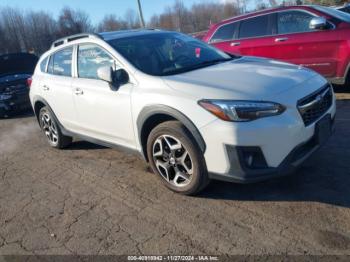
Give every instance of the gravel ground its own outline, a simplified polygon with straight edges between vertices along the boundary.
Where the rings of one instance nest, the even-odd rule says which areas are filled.
[[[292,176],[256,184],[242,185],[214,181],[207,190],[197,197],[186,197],[169,192],[138,156],[84,142],[76,142],[68,149],[59,151],[49,148],[34,118],[30,116],[0,120],[0,254],[176,254],[212,254],[350,254],[350,147],[350,93],[338,93],[338,110],[336,124],[336,132],[324,148],[310,158],[298,172]]]

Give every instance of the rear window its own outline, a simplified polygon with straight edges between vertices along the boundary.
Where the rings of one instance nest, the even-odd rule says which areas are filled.
[[[50,56],[50,61],[48,67],[48,73],[60,76],[71,76],[72,60],[72,55],[73,49],[74,48],[70,47],[59,51]]]
[[[229,24],[224,25],[220,27],[219,27],[211,39],[210,42],[217,42],[231,40],[235,38],[235,34],[237,30],[238,26],[237,25],[239,24],[235,23],[231,23]]]
[[[271,35],[272,33],[270,28],[269,30],[269,16],[267,15],[261,15],[263,16],[259,16],[241,21],[239,36],[239,38],[259,37],[262,36]]]

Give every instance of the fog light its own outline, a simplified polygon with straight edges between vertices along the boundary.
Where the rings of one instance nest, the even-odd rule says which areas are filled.
[[[252,169],[267,168],[268,166],[264,156],[260,148],[261,147],[238,147],[237,149],[240,157],[241,161],[240,161],[243,166],[247,168]]]

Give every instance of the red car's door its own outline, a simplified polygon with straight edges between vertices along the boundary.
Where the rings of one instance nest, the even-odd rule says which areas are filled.
[[[273,26],[273,15],[269,14],[265,14],[245,19],[240,21],[239,31],[237,40],[231,42],[231,46],[234,46],[241,55],[245,55],[265,57],[270,58],[276,58],[278,54],[278,50],[274,49],[274,45]]]
[[[310,68],[327,77],[332,77],[336,75],[338,49],[340,45],[339,35],[337,35],[337,30],[334,30],[333,25],[329,24],[328,29],[320,30],[314,30],[309,28],[310,20],[316,16],[303,10],[288,10],[276,13],[276,31],[277,33],[274,40],[275,44],[275,50],[277,50],[277,55],[275,58],[288,62]]]

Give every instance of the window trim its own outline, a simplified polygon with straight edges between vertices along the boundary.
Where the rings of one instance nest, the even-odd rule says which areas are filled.
[[[239,23],[239,28],[238,32],[240,29],[240,24],[242,21],[264,15],[271,15],[272,19],[275,15],[275,20],[276,18],[277,13],[293,11],[297,11],[304,12],[310,14],[315,17],[320,17],[322,16],[316,14],[311,11],[303,9],[295,8],[290,8],[292,9],[288,9],[282,10],[269,12],[262,14],[251,16],[245,18],[241,18],[236,20],[221,24],[221,25],[217,27],[213,33],[208,41],[209,44],[214,44],[228,42],[250,39],[269,37],[272,37],[282,35],[298,34],[305,33],[310,33],[319,32],[319,30],[304,32],[296,32],[284,34],[278,34],[276,31],[274,34],[274,32],[270,35],[261,36],[257,37],[239,38],[238,37],[234,39],[222,41],[212,42],[211,41],[212,38],[218,29],[225,25],[233,23]],[[331,28],[327,30],[332,30],[336,29],[336,26],[332,22],[327,19],[327,22],[332,25],[332,28]],[[271,27],[276,30],[277,25],[276,22],[278,21],[272,21]]]
[[[114,69],[115,69],[117,65],[122,68],[125,68],[122,65],[110,52],[100,45],[96,43],[92,42],[82,42],[84,43],[80,43],[76,44],[75,49],[76,52],[74,56],[75,56],[75,75],[74,77],[78,79],[93,80],[99,80],[101,79],[89,78],[79,77],[78,68],[78,60],[79,50],[79,46],[84,45],[94,45],[101,49],[105,52],[113,59],[114,63]]]
[[[65,46],[59,49],[52,53],[47,57],[49,57],[46,70],[46,73],[53,76],[60,77],[73,77],[73,69],[74,71],[73,64],[74,47],[74,45],[68,45],[70,46]],[[48,67],[51,59],[55,54],[65,49],[69,49],[67,48],[72,48],[72,52],[71,65],[71,74],[70,76],[62,75],[58,75],[53,73],[49,73],[48,71]]]

